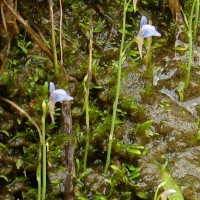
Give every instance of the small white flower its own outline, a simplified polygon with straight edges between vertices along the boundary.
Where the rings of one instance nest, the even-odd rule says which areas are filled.
[[[53,82],[50,82],[50,89],[49,87],[50,95],[48,104],[49,110],[50,115],[53,122],[54,124],[54,112],[55,104],[56,102],[69,101],[75,99],[69,95],[65,90],[61,89],[55,89],[55,86]]]
[[[167,200],[168,196],[169,196],[175,193],[177,191],[173,189],[170,189],[165,191],[161,194],[161,200]]]

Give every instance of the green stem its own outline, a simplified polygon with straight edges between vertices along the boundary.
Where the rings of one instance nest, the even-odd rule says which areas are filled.
[[[42,200],[45,200],[46,192],[46,165],[47,161],[46,156],[46,148],[45,133],[45,122],[47,110],[47,108],[46,104],[43,100],[42,106],[43,110],[42,121]]]
[[[148,37],[147,40],[147,52],[145,58],[145,63],[147,67],[149,67],[151,63],[152,49],[152,37]],[[152,25],[151,19],[150,21],[149,19],[149,24]]]
[[[53,7],[52,0],[49,0],[50,15],[51,19],[51,24],[52,40],[52,45],[53,51],[54,63],[55,73],[57,76],[58,72],[58,66],[57,53],[56,46],[55,35],[54,20],[53,11]]]
[[[93,36],[92,19],[92,15],[91,13],[90,24],[89,42],[89,58],[88,73],[84,80],[85,99],[85,103],[86,121],[86,143],[84,156],[83,165],[83,170],[86,171],[87,165],[87,160],[89,148],[90,140],[90,127],[89,120],[90,122],[89,115],[89,100],[90,86],[92,74],[92,56],[93,40]]]
[[[110,159],[112,147],[113,136],[114,134],[115,122],[117,109],[119,96],[120,90],[121,75],[121,71],[122,65],[124,61],[124,42],[125,38],[126,18],[126,13],[128,6],[130,2],[129,0],[128,4],[126,0],[124,2],[123,20],[123,25],[122,38],[121,42],[119,58],[119,62],[117,76],[117,85],[115,99],[113,106],[113,111],[111,124],[111,128],[109,138],[107,153],[106,164],[105,163],[104,173],[106,174],[108,170],[110,163]]]
[[[89,100],[88,102],[89,93],[87,91],[85,83],[84,82],[85,92],[86,90],[85,97],[85,104],[86,120],[86,142],[84,155],[83,166],[83,170],[86,171],[87,165],[87,160],[89,148],[90,139],[89,136],[90,132],[89,119]],[[88,80],[88,76],[86,76],[85,79],[87,78]],[[86,79],[85,81],[87,81]]]
[[[197,38],[197,32],[198,26],[199,14],[200,0],[196,0],[196,11],[195,15],[194,28],[193,37],[194,35],[194,40],[198,39]]]
[[[151,53],[152,41],[152,37],[148,37],[147,40],[147,51],[145,59],[145,63],[147,67],[149,67],[151,63],[151,59],[152,51]]]
[[[41,155],[42,147],[40,142],[39,147],[39,154],[38,158],[39,156],[38,161],[39,163],[37,169],[37,175],[38,189],[38,194],[37,199],[40,200],[41,198],[41,187],[42,189],[41,182],[42,177],[41,168]]]
[[[192,51],[193,43],[192,28],[192,21],[193,17],[194,9],[196,2],[196,0],[193,1],[193,2],[191,11],[189,19],[189,29],[188,33],[189,41],[189,57],[187,71],[185,83],[185,88],[187,88],[189,84],[190,78],[190,73],[192,61]]]

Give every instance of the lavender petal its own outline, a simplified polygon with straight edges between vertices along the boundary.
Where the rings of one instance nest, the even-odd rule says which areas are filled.
[[[50,82],[50,86],[49,91],[50,89],[50,94],[55,90],[55,86],[53,82]]]
[[[144,24],[145,25],[146,25],[148,20],[146,20],[148,19],[144,16],[141,17],[140,26],[140,30]]]
[[[162,35],[155,29],[155,26],[149,25],[143,25],[141,29],[141,31],[140,35],[142,38],[146,38],[152,36],[158,36],[158,37]]]
[[[56,103],[56,102],[63,101],[69,101],[75,99],[68,94],[67,93],[65,90],[61,89],[57,89],[55,90],[51,93],[50,98],[52,101]]]

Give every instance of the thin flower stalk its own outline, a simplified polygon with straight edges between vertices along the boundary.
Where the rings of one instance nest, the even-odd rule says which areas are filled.
[[[152,52],[152,36],[151,36],[147,38],[147,52],[145,58],[145,65],[148,67],[149,66],[151,62]],[[149,24],[152,25],[152,21],[150,20],[149,19]],[[157,35],[159,35],[158,33]]]
[[[62,37],[62,28],[63,18],[62,20],[63,16],[62,5],[62,0],[59,0],[60,8],[60,63],[62,67],[63,65],[63,52]]]
[[[90,23],[89,40],[89,58],[88,73],[85,78],[84,80],[85,98],[85,103],[86,121],[86,143],[84,157],[83,166],[83,170],[86,171],[87,165],[87,160],[89,148],[90,140],[90,127],[89,110],[90,106],[89,105],[89,100],[90,86],[92,74],[92,58],[93,40],[93,36],[92,19],[92,15],[91,13]]]
[[[51,21],[51,26],[52,42],[53,54],[54,60],[54,64],[55,74],[58,74],[58,67],[57,52],[56,47],[55,34],[54,21],[53,6],[52,0],[49,0],[50,17]]]
[[[193,42],[192,27],[192,23],[194,11],[195,6],[196,2],[196,0],[194,0],[192,6],[190,15],[189,20],[189,29],[188,33],[189,41],[189,56],[187,69],[185,83],[185,88],[187,88],[189,84],[190,78],[190,74],[192,62],[192,58],[193,54],[192,55]]]
[[[107,155],[106,162],[104,170],[105,175],[106,174],[108,170],[110,163],[110,159],[112,147],[113,138],[114,134],[115,125],[116,115],[118,103],[120,90],[121,76],[121,71],[122,65],[125,59],[124,56],[124,45],[125,35],[126,29],[125,31],[126,21],[126,13],[130,2],[129,0],[128,4],[126,0],[124,2],[123,20],[122,38],[121,42],[119,58],[119,62],[117,76],[117,85],[115,99],[113,106],[113,112],[112,116],[111,127],[108,144]]]
[[[37,198],[38,200],[41,199],[42,191],[42,185],[41,181],[42,177],[41,168],[41,157],[42,151],[42,147],[40,144],[39,149],[39,157],[38,155],[39,159],[39,163],[37,169],[36,175],[38,184],[38,189]]]
[[[196,10],[194,24],[194,33],[193,31],[194,40],[198,39],[197,38],[198,23],[199,21],[199,14],[200,0],[196,0]]]
[[[45,137],[46,133],[45,128],[45,122],[47,110],[47,107],[45,101],[43,101],[42,106],[43,110],[42,121],[42,200],[45,200],[46,194],[46,165],[47,161],[46,154],[46,141]]]

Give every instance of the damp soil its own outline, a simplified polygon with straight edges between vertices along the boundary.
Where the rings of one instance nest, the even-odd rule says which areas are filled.
[[[200,36],[198,31],[197,40],[192,48],[194,53],[189,87],[182,92],[180,86],[185,80],[188,57],[188,39],[186,26],[184,22],[175,16],[179,11],[168,2],[154,1],[139,1],[137,12],[133,11],[131,6],[127,14],[127,31],[125,43],[130,45],[126,52],[126,59],[123,65],[121,87],[111,162],[114,167],[109,169],[109,173],[105,175],[103,169],[105,164],[108,140],[110,128],[113,103],[115,96],[117,71],[116,66],[118,62],[121,36],[123,5],[121,1],[79,1],[63,1],[63,49],[64,67],[67,73],[71,78],[69,83],[60,83],[59,78],[63,79],[64,73],[54,77],[53,64],[20,23],[16,21],[17,29],[16,34],[12,39],[9,54],[5,53],[7,42],[5,30],[1,32],[1,61],[6,54],[7,60],[0,78],[0,96],[8,99],[15,103],[31,115],[36,123],[41,127],[42,107],[42,100],[48,101],[48,84],[51,80],[59,87],[68,85],[68,89],[74,100],[71,104],[73,132],[75,136],[75,143],[76,175],[73,182],[74,190],[74,199],[143,199],[140,194],[147,199],[153,199],[157,187],[162,181],[159,171],[167,159],[168,163],[166,167],[183,193],[184,199],[191,200],[200,198],[200,159],[199,155],[200,151],[198,138],[200,109],[198,97],[200,97],[200,58],[198,52],[200,48],[198,39]],[[37,193],[37,181],[36,174],[38,163],[38,148],[39,138],[36,130],[23,114],[1,99],[0,107],[0,199],[36,199]],[[46,129],[46,134],[48,145],[47,155],[48,159],[47,174],[47,199],[64,199],[65,189],[64,183],[67,175],[64,157],[64,146],[68,139],[63,136],[61,130],[61,118],[60,114],[61,104],[58,103],[55,117],[56,125],[52,124],[50,116],[47,116]],[[51,46],[51,27],[48,6],[48,2],[44,0],[18,2],[18,12],[37,33]],[[88,29],[91,15],[93,22],[93,72],[90,90],[90,146],[86,173],[82,170],[86,133],[84,98],[85,93],[83,83],[88,69],[89,49]],[[148,16],[161,34],[161,38],[153,37],[151,62],[148,66],[145,64],[146,40],[143,49],[144,58],[141,58],[134,37],[138,34],[140,19],[142,15]],[[54,1],[54,10],[56,31],[57,53],[60,57],[59,40],[59,1]],[[192,1],[181,2],[188,16]],[[140,169],[139,174],[135,173],[135,178],[130,178],[131,170],[130,166]],[[140,153],[131,153],[134,146]],[[163,89],[167,89],[167,93],[162,93]],[[184,94],[183,102],[179,99]],[[116,167],[123,170],[117,171]]]

